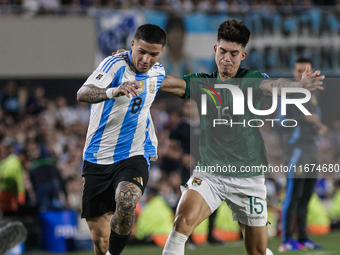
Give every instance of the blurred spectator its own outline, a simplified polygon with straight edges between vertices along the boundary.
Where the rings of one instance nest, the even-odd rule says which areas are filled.
[[[340,119],[334,119],[332,123],[332,130],[330,134],[331,136],[331,140],[335,150],[335,156],[338,157],[340,156]]]
[[[181,171],[182,178],[182,182],[186,183],[190,176],[191,172],[197,163],[198,160],[200,160],[199,148],[198,143],[200,135],[200,123],[198,111],[196,102],[190,99],[185,101],[182,110],[183,116],[183,120],[170,134],[170,141],[169,150],[177,150],[176,147],[181,147],[183,153],[182,158],[182,164],[185,167],[180,167]]]
[[[29,114],[38,115],[46,109],[48,102],[48,101],[45,97],[45,89],[42,87],[40,86],[35,88],[32,97],[31,95],[27,101],[26,108],[26,113]]]
[[[9,117],[11,118],[16,122],[19,116],[20,105],[19,103],[18,90],[17,83],[14,81],[8,81],[3,91],[1,91],[0,98],[0,105],[1,109],[3,112],[5,117]]]
[[[82,196],[81,198],[82,190],[82,182],[78,180],[77,176],[71,176],[66,179],[66,188],[68,196],[67,197],[68,200],[67,201],[70,208],[78,211],[79,213],[81,209]]]
[[[26,158],[26,150],[21,150],[17,153],[12,153],[7,157],[0,162],[0,211],[7,211],[14,212],[18,211],[20,205],[24,205],[25,201],[24,173],[24,165]]]
[[[179,77],[185,74],[191,73],[192,68],[191,63],[192,61],[190,57],[185,54],[184,49],[185,40],[186,36],[186,32],[184,23],[182,19],[176,16],[170,15],[168,20],[166,26],[165,30],[167,35],[167,39],[166,52],[161,57],[159,61],[164,67],[168,75],[176,76]]]
[[[167,126],[169,122],[169,116],[167,112],[166,111],[166,103],[162,100],[158,100],[155,100],[150,110],[154,124],[156,130],[155,130],[157,135],[163,131],[166,125]]]
[[[30,159],[32,160],[31,168],[29,170],[30,179],[36,196],[36,201],[37,205],[40,209],[51,210],[49,209],[63,208],[64,206],[63,202],[60,197],[61,193],[63,193],[65,199],[67,200],[67,194],[64,181],[61,176],[58,169],[56,168],[54,160],[43,153],[42,147],[34,143],[32,143],[28,146]]]
[[[177,1],[172,1],[172,10],[175,10],[181,13],[187,13],[192,11],[193,7],[193,5],[191,1],[189,0],[179,0]]]
[[[73,109],[73,108],[69,106],[65,97],[64,96],[60,96],[56,98],[57,107],[58,109],[56,113],[56,117],[59,122],[60,125],[64,127],[70,126],[72,124],[77,121],[77,114]]]
[[[76,112],[77,118],[77,122],[78,122],[83,126],[87,126],[89,122],[89,116],[90,118],[89,111],[89,104],[82,102],[77,102],[75,107],[74,110]]]

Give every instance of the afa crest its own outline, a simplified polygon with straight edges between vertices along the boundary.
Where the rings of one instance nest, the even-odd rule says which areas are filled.
[[[149,92],[152,94],[154,94],[156,90],[156,81],[150,81],[149,84]]]
[[[202,179],[194,177],[193,182],[192,180],[192,185],[195,187],[200,186],[202,182]]]
[[[136,90],[140,93],[142,93],[145,89],[145,84],[144,80],[139,80],[141,81],[137,81],[140,85],[142,87]]]

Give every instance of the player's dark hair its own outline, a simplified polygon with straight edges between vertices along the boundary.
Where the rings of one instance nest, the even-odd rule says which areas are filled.
[[[297,63],[310,63],[308,64],[312,65],[312,60],[311,59],[306,57],[301,56],[294,62]]]
[[[153,44],[162,44],[162,46],[165,46],[166,42],[166,35],[163,29],[156,25],[150,24],[146,24],[139,27],[138,28],[134,36],[134,40],[138,41],[139,39],[143,40],[148,43]]]
[[[240,44],[245,48],[249,40],[250,35],[251,33],[247,26],[241,21],[239,20],[233,19],[229,19],[220,24],[220,25],[218,29],[217,36],[217,40],[218,42],[222,39],[226,41],[233,42]]]

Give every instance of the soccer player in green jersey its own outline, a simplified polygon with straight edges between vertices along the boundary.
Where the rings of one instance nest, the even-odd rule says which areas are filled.
[[[252,88],[251,101],[255,109],[259,110],[262,96],[272,97],[274,87],[280,97],[282,88],[302,88],[312,91],[319,89],[323,90],[322,84],[325,77],[317,71],[308,76],[309,66],[305,70],[300,81],[294,81],[282,78],[274,80],[269,78],[266,74],[241,68],[240,63],[247,55],[245,49],[250,36],[250,31],[242,22],[234,19],[230,19],[220,24],[218,29],[217,42],[214,46],[215,60],[218,70],[211,74],[197,73],[186,75],[182,78],[167,76],[163,82],[160,89],[165,92],[184,98],[191,97],[198,103],[198,108],[200,112],[201,130],[199,145],[201,159],[198,166],[204,171],[195,171],[187,183],[187,188],[183,193],[177,208],[174,225],[163,250],[163,255],[184,255],[184,247],[188,237],[196,227],[213,212],[217,209],[222,202],[226,201],[233,212],[233,219],[239,223],[244,239],[247,255],[272,254],[267,248],[267,212],[265,179],[262,171],[256,172],[240,171],[245,167],[268,165],[264,143],[258,127],[251,127],[248,123],[255,126],[252,120],[259,118],[248,109],[244,109],[244,115],[234,115],[234,101],[238,101],[232,97],[230,90],[239,91],[248,97],[248,88]],[[218,165],[224,170],[227,166],[227,171],[206,172],[207,167]],[[211,94],[207,99],[206,107],[202,107],[202,95]],[[215,102],[217,101],[211,97],[217,97],[220,104],[220,112],[218,111]],[[228,89],[221,87],[228,85]],[[201,108],[206,108],[203,113]]]
[[[163,251],[163,255],[183,255],[186,240],[195,228],[224,202],[225,200],[233,212],[233,219],[239,223],[244,239],[245,247],[247,254],[273,254],[267,248],[267,228],[266,191],[263,172],[241,172],[241,167],[268,165],[264,143],[258,127],[251,127],[247,124],[249,120],[259,118],[248,109],[244,109],[244,115],[233,115],[233,98],[230,91],[233,86],[239,88],[247,97],[248,88],[252,88],[252,102],[255,109],[260,109],[260,103],[263,96],[271,97],[273,93],[273,88],[277,88],[277,94],[281,96],[281,88],[304,88],[310,91],[323,90],[322,84],[325,77],[317,71],[310,75],[307,74],[310,69],[306,69],[300,81],[293,81],[282,78],[274,80],[268,78],[267,74],[240,68],[240,63],[247,55],[245,48],[250,36],[250,31],[242,22],[234,19],[229,19],[221,24],[218,29],[217,43],[214,47],[215,59],[218,70],[211,74],[197,73],[186,75],[182,78],[167,76],[161,85],[161,90],[184,98],[190,97],[196,100],[199,107],[201,119],[201,133],[199,145],[201,157],[199,164],[202,168],[212,166],[229,166],[229,171],[210,173],[199,171],[194,172],[187,184],[187,188],[183,193],[177,209],[174,225]],[[207,107],[202,111],[202,94],[210,94],[219,100],[222,112],[218,113],[215,103],[211,97],[207,96]],[[213,120],[222,118],[222,125],[214,125]],[[228,90],[214,85],[231,85]]]

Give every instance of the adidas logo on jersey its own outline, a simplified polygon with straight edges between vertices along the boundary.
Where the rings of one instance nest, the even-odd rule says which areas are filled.
[[[136,181],[139,183],[143,186],[143,178],[141,177],[136,177],[132,179]]]

